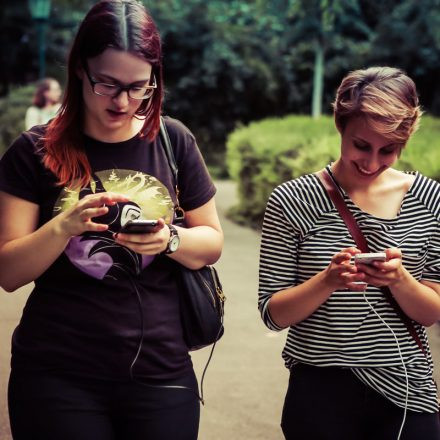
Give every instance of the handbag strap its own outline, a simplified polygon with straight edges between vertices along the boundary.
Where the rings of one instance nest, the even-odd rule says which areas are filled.
[[[175,223],[183,222],[185,217],[185,211],[180,207],[178,183],[178,167],[177,163],[166,126],[162,116],[160,118],[160,135],[163,147],[171,170],[173,175],[176,198],[176,204],[174,209],[175,213]],[[205,402],[203,389],[204,380],[207,370],[212,358],[217,341],[215,341],[211,348],[209,356],[204,368],[200,382],[200,393],[198,397],[203,406]]]
[[[363,252],[369,252],[369,246],[355,218],[348,208],[345,202],[340,190],[333,177],[326,168],[316,173],[316,175],[324,187],[329,197],[335,206],[348,229],[358,248]],[[381,286],[380,289],[401,320],[405,325],[413,338],[426,357],[427,355],[425,348],[411,320],[403,311],[393,296],[390,290],[387,286]]]
[[[173,174],[174,182],[175,187],[177,188],[178,178],[178,168],[173,149],[170,140],[168,132],[162,116],[160,118],[160,133],[162,144],[164,148],[170,168]]]
[[[173,176],[175,193],[176,197],[176,204],[174,208],[174,217],[175,223],[183,223],[185,216],[185,211],[181,208],[179,199],[178,176],[178,167],[177,163],[166,126],[162,116],[160,118],[160,135],[163,147]]]

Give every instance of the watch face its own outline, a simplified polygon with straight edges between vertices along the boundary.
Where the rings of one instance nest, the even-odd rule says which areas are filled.
[[[169,245],[169,250],[170,252],[174,252],[178,249],[180,242],[180,240],[178,236],[175,236],[170,240]]]

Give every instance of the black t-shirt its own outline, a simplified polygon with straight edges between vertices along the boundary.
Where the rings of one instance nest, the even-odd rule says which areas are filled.
[[[69,374],[120,380],[127,378],[141,338],[141,308],[144,328],[142,349],[132,371],[136,376],[154,379],[167,379],[182,376],[191,368],[191,361],[182,334],[179,312],[179,294],[174,262],[166,256],[147,257],[137,254],[113,242],[112,233],[129,218],[163,218],[168,222],[172,220],[175,197],[173,177],[159,136],[152,142],[138,136],[121,143],[104,143],[84,136],[85,149],[93,172],[91,184],[81,190],[56,186],[55,176],[42,166],[39,140],[46,126],[40,126],[22,134],[5,153],[0,162],[0,190],[38,204],[40,208],[39,226],[70,207],[86,194],[109,190],[130,197],[130,203],[117,203],[100,221],[110,225],[109,231],[102,233],[87,233],[71,239],[65,250],[53,264],[37,279],[12,339],[12,368],[61,372]],[[182,123],[166,116],[165,121],[179,168],[180,205],[187,211],[200,207],[214,196],[215,189],[192,134]]]

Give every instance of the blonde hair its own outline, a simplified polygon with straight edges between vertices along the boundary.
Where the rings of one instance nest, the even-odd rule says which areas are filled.
[[[335,122],[339,130],[343,132],[347,123],[351,118],[361,116],[365,117],[370,127],[375,131],[396,142],[406,143],[409,138],[418,128],[422,111],[420,107],[415,84],[402,70],[390,67],[372,67],[350,72],[342,81],[337,91],[335,100],[333,104]]]

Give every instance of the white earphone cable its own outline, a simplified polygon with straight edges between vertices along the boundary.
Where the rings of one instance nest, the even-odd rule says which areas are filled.
[[[409,394],[409,382],[407,370],[403,357],[400,346],[399,342],[394,332],[390,326],[386,322],[377,312],[372,305],[368,300],[364,290],[363,295],[366,302],[373,312],[390,331],[394,338],[396,343],[404,371],[406,384],[405,405],[403,418],[402,421],[397,438],[397,440],[400,440],[403,429],[406,419],[408,402]]]

